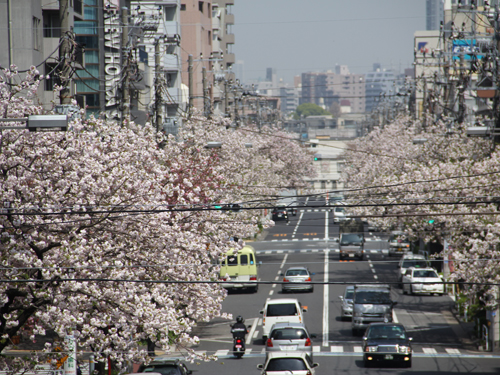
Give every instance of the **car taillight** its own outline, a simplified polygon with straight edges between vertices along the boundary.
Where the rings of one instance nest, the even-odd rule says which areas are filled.
[[[241,339],[237,339],[236,342],[237,344],[241,344],[242,342],[242,340]]]
[[[305,344],[305,346],[311,346],[311,342],[310,338],[307,338]]]
[[[269,338],[268,337],[266,344],[267,347],[273,347],[273,344],[271,339]]]
[[[256,281],[257,280],[257,276],[255,275],[251,275],[250,278],[251,281]]]
[[[283,278],[283,282],[289,282],[289,280],[285,278]]]
[[[309,370],[306,375],[312,375],[310,370]]]
[[[227,281],[227,278],[224,277],[220,279],[223,281]]]
[[[305,280],[307,282],[311,282],[311,277],[310,277]]]

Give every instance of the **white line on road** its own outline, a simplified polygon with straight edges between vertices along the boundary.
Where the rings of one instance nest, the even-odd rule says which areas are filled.
[[[344,350],[343,346],[331,346],[331,352],[337,353],[342,352],[344,352]]]
[[[354,351],[354,352],[358,353],[362,353],[363,351],[361,346],[355,346],[353,347]]]
[[[303,217],[304,212],[302,210],[300,213],[299,220],[298,220],[293,232],[292,237],[292,238],[295,237],[296,232],[299,227],[301,221]]]
[[[273,295],[274,291],[275,290],[270,290],[269,295]]]
[[[399,323],[399,321],[394,309],[392,311],[393,323]]]
[[[325,211],[325,240],[329,241],[329,212],[327,211]]]
[[[378,276],[376,275],[373,276],[375,277],[373,278],[378,279]]]
[[[276,286],[276,284],[272,284],[272,288],[275,288]]]
[[[324,284],[323,307],[323,341],[322,346],[328,346],[329,336],[329,287],[328,283],[329,265],[329,249],[325,249],[324,268],[324,280],[325,284]]]
[[[286,253],[280,266],[280,268],[281,270],[284,266],[286,262],[288,255],[288,253]]]
[[[314,353],[321,352],[321,347],[319,346],[313,346],[313,348],[312,348]]]
[[[279,280],[280,276],[276,276],[275,279],[275,281]]]
[[[437,353],[436,349],[432,348],[422,348],[422,351],[426,354],[437,354]]]

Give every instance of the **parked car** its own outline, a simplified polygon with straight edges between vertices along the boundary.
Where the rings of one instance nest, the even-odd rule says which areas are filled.
[[[392,232],[389,241],[389,255],[391,256],[398,255],[402,255],[410,251],[410,243],[407,235],[403,232]]]
[[[158,373],[162,375],[188,375],[192,374],[192,371],[188,369],[184,363],[178,360],[152,360],[148,365],[144,364],[140,366],[137,372],[140,373]]]
[[[402,281],[402,277],[405,273],[407,269],[411,267],[420,268],[426,268],[430,266],[424,255],[410,254],[405,254],[401,259],[398,266],[398,281],[400,282]]]
[[[376,362],[398,362],[403,364],[407,367],[411,367],[412,350],[411,345],[412,338],[408,337],[403,325],[391,323],[372,323],[368,328],[363,339],[363,359],[365,367],[369,367]]]
[[[287,269],[283,277],[282,292],[295,291],[305,291],[314,292],[314,286],[312,283],[312,274],[307,267],[292,267]]]
[[[286,298],[282,299],[271,299],[266,301],[264,309],[259,312],[263,315],[263,339],[266,340],[273,325],[277,323],[289,322],[290,323],[304,323],[303,314],[307,309],[303,307],[297,299],[291,298]]]
[[[317,363],[313,363],[312,359],[306,352],[270,352],[266,357],[265,363],[257,365],[257,368],[262,370],[261,375],[315,375],[315,368],[319,366]]]
[[[416,268],[412,267],[408,269],[402,279],[403,285],[403,294],[409,293],[412,294],[436,294],[441,295],[445,294],[445,286],[442,279],[433,268]]]
[[[347,286],[344,292],[344,295],[339,297],[342,302],[341,303],[341,319],[343,320],[347,318],[350,319],[352,318],[353,310],[353,304],[354,286]]]
[[[312,358],[312,345],[311,336],[303,323],[276,323],[272,327],[268,338],[266,342],[266,353],[270,352],[291,351],[300,351],[307,352]]]

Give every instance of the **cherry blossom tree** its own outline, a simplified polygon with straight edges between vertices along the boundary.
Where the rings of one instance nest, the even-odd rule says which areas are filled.
[[[250,209],[231,214],[213,209],[218,202],[244,202],[250,199],[266,199],[277,194],[282,187],[300,185],[303,177],[311,174],[306,151],[284,133],[271,128],[267,131],[280,137],[278,141],[252,129],[227,130],[225,120],[194,117],[185,122],[180,141],[171,136],[163,137],[149,125],[140,126],[128,121],[125,126],[93,117],[87,120],[77,119],[71,122],[69,131],[58,133],[31,133],[25,130],[2,130],[0,137],[1,199],[3,211],[0,216],[1,238],[1,280],[9,280],[0,284],[0,351],[11,343],[10,339],[31,325],[31,339],[51,328],[61,337],[70,332],[77,332],[78,345],[91,349],[102,364],[108,357],[118,368],[147,359],[148,352],[138,344],[148,339],[167,352],[179,348],[187,348],[199,340],[191,334],[195,324],[226,315],[220,310],[226,291],[217,284],[206,283],[218,279],[217,260],[231,248],[240,246],[229,239],[233,236],[243,238],[251,236],[260,225],[272,224]],[[0,112],[5,119],[44,113],[40,106],[34,105],[30,97],[42,78],[34,68],[21,80],[13,68],[5,71],[0,84]],[[219,150],[204,149],[203,145],[210,140],[223,140],[223,147]],[[244,147],[244,142],[253,142],[251,150]],[[7,78],[16,83],[13,87],[8,84]]]
[[[451,119],[416,121],[408,117],[401,117],[385,127],[375,129],[365,137],[352,142],[346,155],[348,160],[344,178],[350,192],[349,196],[357,200],[372,200],[375,206],[353,208],[351,212],[362,215],[389,215],[390,217],[369,219],[384,229],[404,227],[413,239],[418,237],[443,243],[445,239],[451,245],[439,255],[453,261],[454,270],[450,280],[476,283],[466,290],[471,297],[480,292],[488,305],[495,306],[498,293],[500,252],[498,230],[500,224],[498,214],[499,176],[498,163],[499,154],[490,140],[467,137],[464,126],[453,125]],[[413,142],[418,138],[422,142]]]

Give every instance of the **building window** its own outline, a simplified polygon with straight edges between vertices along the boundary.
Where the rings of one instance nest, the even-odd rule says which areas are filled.
[[[198,3],[199,7],[199,10],[202,14],[203,12],[203,3],[204,5],[203,1],[199,1]]]
[[[332,180],[331,183],[332,183],[332,187],[330,188],[334,189],[337,189],[337,182],[336,180]]]
[[[210,46],[212,43],[212,35],[210,29],[208,32],[208,39]]]
[[[345,163],[343,162],[338,162],[337,165],[337,170],[339,173],[343,171],[345,166]]]
[[[33,21],[32,26],[33,27],[32,31],[33,35],[32,34],[33,42],[33,49],[38,50],[40,49],[40,19],[36,17],[33,17]]]
[[[187,10],[186,9],[186,4],[181,4],[180,6],[180,10],[183,11]]]
[[[326,189],[326,182],[325,180],[321,180],[320,183],[320,189]]]

